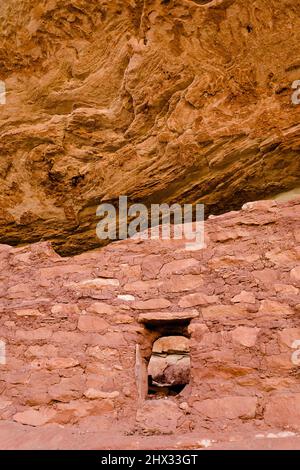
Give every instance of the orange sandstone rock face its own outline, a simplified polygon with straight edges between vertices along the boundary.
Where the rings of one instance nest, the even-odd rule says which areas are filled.
[[[1,266],[0,339],[5,346],[5,360],[0,362],[0,419],[37,427],[51,423],[90,426],[93,419],[115,432],[122,427],[122,434],[188,436],[192,433],[241,431],[300,430],[299,412],[300,392],[299,376],[300,356],[300,280],[294,275],[299,264],[300,200],[282,204],[262,203],[248,205],[241,211],[210,219],[206,222],[207,248],[191,252],[186,250],[185,241],[129,240],[71,258],[60,258],[47,242],[20,248],[0,245]],[[182,376],[189,383],[176,395],[147,394],[147,367],[152,356],[152,375],[176,385]],[[175,282],[177,289],[169,289],[169,281]],[[285,256],[267,256],[275,251]],[[162,267],[157,271],[157,256]],[[163,268],[166,278],[160,277]]]
[[[159,202],[205,202],[208,213],[219,213],[240,207],[242,203],[293,189],[299,186],[299,108],[291,103],[292,82],[300,79],[300,32],[299,2],[295,0],[256,0],[248,3],[243,0],[215,0],[207,1],[185,0],[116,0],[91,2],[87,0],[6,0],[0,4],[0,80],[6,81],[7,103],[0,106],[0,235],[2,242],[15,245],[50,239],[61,254],[72,254],[99,246],[100,242],[96,237],[96,207],[102,201],[114,201],[121,193],[131,200],[149,204]],[[160,262],[154,254],[145,279],[154,279]],[[18,286],[20,298],[24,295],[25,286]]]

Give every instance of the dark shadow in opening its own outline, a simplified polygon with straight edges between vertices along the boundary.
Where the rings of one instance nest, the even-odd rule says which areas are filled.
[[[148,394],[149,398],[163,398],[167,396],[175,396],[181,393],[184,388],[185,388],[187,384],[180,384],[168,386],[159,386],[152,383],[152,377],[148,375]]]

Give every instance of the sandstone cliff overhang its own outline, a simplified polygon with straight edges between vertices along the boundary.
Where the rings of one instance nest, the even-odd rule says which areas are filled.
[[[7,92],[6,104],[0,107],[0,241],[14,246],[49,240],[60,254],[71,255],[101,246],[96,236],[96,208],[100,202],[115,202],[119,195],[127,195],[131,202],[154,203],[206,203],[207,214],[219,214],[240,208],[246,201],[261,199],[300,186],[299,133],[299,107],[292,103],[292,83],[300,78],[300,23],[298,2],[294,0],[255,0],[169,1],[116,0],[107,2],[53,0],[42,6],[40,0],[4,0],[0,7],[0,80],[5,81]]]

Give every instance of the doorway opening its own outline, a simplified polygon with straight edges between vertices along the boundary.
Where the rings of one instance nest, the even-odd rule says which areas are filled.
[[[190,333],[189,328],[190,322],[199,317],[199,312],[195,310],[188,312],[156,312],[139,314],[138,322],[144,324],[144,333],[136,347],[136,366],[135,371],[138,390],[138,395],[141,400],[148,399],[155,399],[182,394],[192,379],[191,367],[190,344]]]
[[[174,396],[180,393],[190,381],[190,352],[189,339],[184,336],[175,335],[173,336],[162,336],[153,343],[152,352],[148,365],[147,373],[148,375],[148,398],[158,398],[168,396]]]

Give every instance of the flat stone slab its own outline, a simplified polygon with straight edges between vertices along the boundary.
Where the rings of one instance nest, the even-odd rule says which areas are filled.
[[[188,312],[159,312],[143,313],[138,316],[138,322],[141,323],[151,325],[157,325],[165,323],[185,323],[199,316],[199,312],[197,310],[193,310]]]
[[[189,338],[182,336],[163,336],[156,340],[153,345],[152,349],[153,353],[160,354],[178,354],[187,353],[190,351],[189,342]]]

